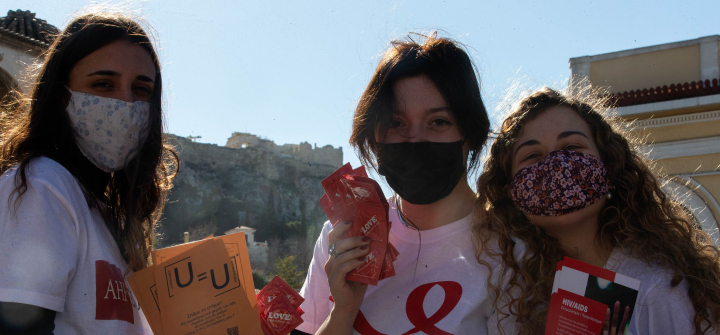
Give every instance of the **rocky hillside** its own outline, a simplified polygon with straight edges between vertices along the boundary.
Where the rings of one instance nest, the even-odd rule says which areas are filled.
[[[339,167],[304,161],[288,155],[279,155],[269,150],[255,147],[231,148],[209,144],[196,143],[181,137],[173,137],[171,141],[176,147],[181,159],[180,171],[174,183],[169,202],[165,209],[161,229],[163,237],[160,243],[164,246],[183,241],[183,232],[190,231],[192,239],[201,238],[210,234],[218,235],[227,230],[241,225],[256,228],[255,241],[261,241],[274,238],[283,239],[292,236],[306,236],[311,239],[319,233],[319,229],[326,218],[318,203],[323,193],[320,181]]]

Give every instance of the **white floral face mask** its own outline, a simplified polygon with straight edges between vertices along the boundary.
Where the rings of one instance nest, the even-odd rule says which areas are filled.
[[[78,146],[83,155],[99,168],[106,172],[114,172],[123,168],[128,162],[134,158],[149,132],[149,116],[150,104],[146,102],[131,102],[72,91],[68,88],[72,95],[66,110],[72,127],[75,133],[75,139]]]

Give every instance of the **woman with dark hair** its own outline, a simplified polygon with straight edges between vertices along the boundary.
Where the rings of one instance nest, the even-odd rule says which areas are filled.
[[[56,39],[44,56],[44,60],[27,99],[22,99],[5,123],[0,150],[0,199],[3,203],[0,210],[0,334],[53,334],[93,334],[152,333],[125,281],[126,276],[148,265],[155,227],[176,170],[178,159],[172,148],[164,143],[161,103],[162,85],[159,62],[148,35],[137,22],[122,14],[108,13],[91,13],[76,17]]]
[[[480,245],[499,245],[503,262],[508,268],[504,289],[494,304],[498,311],[496,323],[501,323],[505,334],[539,334],[544,332],[557,263],[567,256],[640,280],[636,304],[631,319],[627,320],[630,306],[621,311],[617,303],[609,309],[604,334],[624,334],[624,325],[631,334],[715,334],[720,317],[720,251],[701,228],[693,224],[682,205],[665,194],[658,179],[632,144],[632,139],[605,112],[605,102],[594,94],[565,95],[545,87],[524,99],[502,124],[478,183],[479,196],[477,209],[482,218],[475,226],[474,235]],[[518,257],[517,248],[523,249],[525,257]],[[612,313],[613,325],[608,325]],[[624,320],[619,327],[615,321]]]
[[[314,250],[314,257],[301,293],[306,300],[302,306],[305,323],[298,327],[299,331],[316,334],[473,334],[484,333],[492,301],[484,283],[489,279],[490,259],[482,266],[474,259],[475,251],[470,232],[476,195],[467,183],[467,174],[477,166],[481,150],[489,133],[489,121],[481,96],[476,72],[468,55],[452,40],[423,35],[424,42],[394,41],[380,62],[356,109],[350,143],[357,149],[364,164],[375,169],[384,176],[396,195],[390,198],[389,220],[393,223],[388,239],[401,253],[394,265],[396,276],[380,281],[377,286],[368,287],[345,279],[346,273],[362,264],[370,241],[361,237],[342,238],[353,223],[339,223],[334,228],[327,222]]]

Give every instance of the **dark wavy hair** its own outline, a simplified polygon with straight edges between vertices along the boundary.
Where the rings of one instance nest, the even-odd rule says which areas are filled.
[[[405,40],[395,40],[391,42],[391,47],[385,52],[359,102],[354,115],[351,137],[349,141],[356,149],[363,164],[376,168],[376,132],[384,136],[392,124],[394,115],[397,111],[393,89],[393,85],[401,79],[425,75],[433,82],[447,103],[451,114],[463,136],[470,145],[468,172],[477,166],[480,159],[480,154],[489,134],[490,122],[480,92],[480,87],[472,61],[459,43],[449,39],[436,37],[436,32],[427,36],[414,33],[425,41],[421,44],[409,37]]]
[[[697,334],[705,334],[711,325],[720,322],[720,250],[714,246],[708,234],[693,224],[681,204],[668,196],[662,191],[660,183],[646,161],[635,149],[630,139],[617,123],[607,116],[605,102],[594,94],[582,94],[567,96],[548,88],[544,88],[535,92],[520,102],[518,107],[505,119],[490,149],[490,156],[477,183],[479,196],[477,207],[479,219],[473,232],[479,251],[487,250],[494,238],[498,238],[499,256],[512,272],[505,288],[490,286],[497,295],[495,305],[505,318],[511,314],[517,318],[519,334],[543,334],[557,264],[567,253],[554,237],[541,228],[532,224],[514,204],[507,190],[511,180],[512,148],[523,126],[551,107],[566,106],[576,111],[589,125],[611,182],[614,187],[612,200],[608,200],[599,215],[596,237],[602,247],[617,247],[648,263],[669,270],[673,277],[670,284],[674,287],[685,280],[689,289],[688,294],[695,310],[694,323]],[[514,254],[516,245],[512,238],[520,239],[526,246],[525,257],[520,259]]]
[[[77,180],[83,190],[88,205],[100,211],[108,228],[115,237],[130,269],[136,271],[149,265],[154,236],[154,228],[159,219],[180,160],[172,147],[164,142],[162,114],[162,83],[159,61],[148,35],[138,22],[123,14],[98,12],[81,15],[68,24],[44,54],[44,60],[31,86],[28,99],[15,93],[16,100],[8,105],[13,108],[3,120],[0,154],[0,172],[4,173],[19,164],[16,180],[16,204],[27,189],[26,167],[34,157],[45,156],[51,158],[66,168]],[[97,169],[84,157],[76,144],[68,116],[65,110],[67,103],[67,92],[64,86],[68,83],[70,71],[77,62],[102,47],[120,39],[139,46],[146,50],[151,57],[156,69],[154,90],[150,102],[150,130],[147,138],[135,157],[121,170],[113,173],[107,185],[107,178],[98,177]]]

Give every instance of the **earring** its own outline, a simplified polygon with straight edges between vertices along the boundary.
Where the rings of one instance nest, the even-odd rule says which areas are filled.
[[[607,198],[608,200],[612,199],[612,193],[610,192],[607,193]]]

